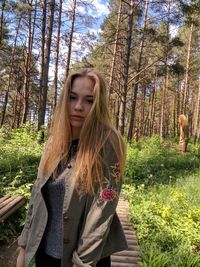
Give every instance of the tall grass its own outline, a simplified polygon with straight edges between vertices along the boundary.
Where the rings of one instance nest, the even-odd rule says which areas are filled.
[[[138,144],[129,146],[126,174],[126,184],[123,189],[129,201],[130,213],[130,220],[137,233],[142,257],[142,266],[149,267],[179,267],[200,266],[200,191],[199,146],[189,146],[190,151],[185,155],[180,154],[174,147],[168,147],[160,145],[157,137],[143,141]]]

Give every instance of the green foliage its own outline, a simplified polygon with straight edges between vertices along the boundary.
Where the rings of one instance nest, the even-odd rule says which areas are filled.
[[[145,186],[154,184],[159,183],[165,183],[174,182],[176,178],[182,175],[185,175],[196,169],[200,167],[200,163],[199,159],[200,155],[200,146],[194,146],[191,144],[189,144],[189,149],[192,153],[180,154],[175,145],[171,146],[169,142],[161,145],[158,135],[148,139],[145,139],[137,143],[130,144],[128,145],[127,162],[125,174],[125,178],[126,182],[131,183],[139,184],[143,183]]]
[[[200,155],[199,144],[195,146],[190,144],[189,147],[190,152],[185,155],[179,153],[174,145],[165,144],[161,145],[157,136],[143,141],[136,144],[130,144],[128,148],[128,156],[126,172],[126,184],[123,189],[129,202],[130,213],[129,216],[130,221],[136,230],[141,251],[142,263],[142,267],[172,267],[170,266],[178,267],[182,266],[187,267],[196,266],[200,266],[199,243],[200,245],[200,180],[199,157]]]
[[[26,125],[20,129],[13,130],[9,136],[6,136],[5,132],[1,131],[0,134],[0,195],[18,190],[19,191],[21,187],[24,188],[25,192],[31,189],[24,184],[28,183],[32,183],[36,176],[37,168],[42,150],[44,146],[37,143],[37,133],[30,125]]]
[[[39,145],[37,141],[38,135],[35,125],[26,124],[22,128],[13,130],[11,133],[8,133],[3,129],[0,130],[0,195],[2,196],[6,194],[15,195],[17,194],[22,195],[28,200],[30,198],[30,194],[33,182],[36,178],[39,161],[43,149],[43,145]],[[19,211],[8,218],[5,223],[0,223],[0,240],[5,240],[14,235],[20,231],[24,222],[26,212],[26,208],[22,207]]]

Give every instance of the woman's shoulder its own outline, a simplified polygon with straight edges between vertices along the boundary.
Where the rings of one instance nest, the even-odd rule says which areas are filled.
[[[125,143],[122,136],[121,135],[116,129],[112,129],[110,132],[110,133],[105,143],[105,147],[107,151],[111,151],[112,152],[122,150],[125,148]]]
[[[110,134],[105,143],[103,147],[104,156],[108,157],[114,157],[119,159],[124,156],[122,155],[125,154],[125,143],[122,137],[118,132],[113,130]]]

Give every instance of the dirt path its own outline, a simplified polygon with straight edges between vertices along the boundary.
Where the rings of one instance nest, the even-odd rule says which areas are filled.
[[[17,246],[17,242],[16,238],[9,241],[9,242],[5,244],[6,243],[0,243],[0,267],[14,267],[16,266],[16,262],[17,252],[16,253]]]

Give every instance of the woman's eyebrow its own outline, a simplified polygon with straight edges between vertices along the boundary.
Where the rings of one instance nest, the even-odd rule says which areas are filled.
[[[78,94],[72,91],[69,92],[72,94],[76,95]]]
[[[84,97],[93,98],[93,95],[87,95]]]
[[[85,95],[86,98],[93,98],[95,96],[91,95]],[[77,96],[78,94],[75,92],[73,91],[69,91],[71,92],[69,93]]]

